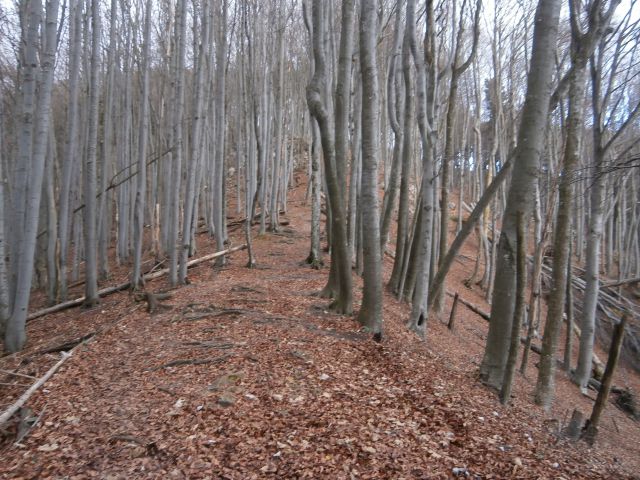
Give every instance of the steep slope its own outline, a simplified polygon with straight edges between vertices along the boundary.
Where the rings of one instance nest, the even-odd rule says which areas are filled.
[[[31,323],[31,346],[23,355],[0,358],[0,368],[41,375],[57,357],[35,354],[45,347],[98,331],[28,403],[35,413],[44,412],[39,423],[18,447],[9,442],[9,431],[0,451],[1,478],[329,478],[373,478],[380,479],[449,478],[455,475],[488,478],[630,478],[640,468],[640,428],[610,404],[604,420],[605,428],[597,449],[567,445],[552,434],[576,404],[588,413],[589,402],[561,377],[555,410],[549,416],[532,405],[530,398],[536,370],[532,364],[526,378],[517,378],[514,407],[502,408],[495,395],[474,378],[487,329],[486,322],[460,305],[454,332],[432,320],[425,345],[403,328],[409,309],[388,295],[385,299],[385,336],[382,344],[373,343],[354,320],[325,312],[326,301],[312,295],[322,287],[328,270],[315,271],[300,263],[308,250],[308,211],[301,201],[304,188],[295,192],[283,231],[254,239],[259,268],[246,270],[244,252],[234,253],[228,266],[218,270],[203,264],[190,272],[191,285],[174,290],[170,309],[149,315],[124,292],[107,298],[97,310],[68,310]],[[461,286],[473,262],[462,258],[452,273],[449,286],[480,305],[480,295]],[[20,391],[10,387],[1,403],[9,403]],[[154,292],[164,287],[160,279],[146,286]]]

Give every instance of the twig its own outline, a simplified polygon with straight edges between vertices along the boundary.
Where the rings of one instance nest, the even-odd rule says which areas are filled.
[[[61,367],[63,363],[71,357],[72,353],[70,352],[62,352],[62,357],[54,366],[50,368],[48,372],[34,383],[21,397],[0,415],[0,426],[6,423],[27,401],[33,394],[39,388]]]
[[[22,374],[17,372],[13,372],[8,370],[0,369],[0,373],[4,373],[4,374],[16,376],[31,379],[35,379],[38,378],[30,375]]]

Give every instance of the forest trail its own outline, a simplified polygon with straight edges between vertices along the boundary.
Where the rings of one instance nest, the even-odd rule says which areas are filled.
[[[550,415],[533,406],[529,397],[535,377],[534,367],[516,382],[514,407],[506,408],[475,377],[487,328],[485,321],[460,305],[454,333],[436,321],[430,322],[426,345],[403,328],[409,308],[385,293],[384,340],[378,345],[351,319],[326,312],[327,300],[312,295],[324,285],[328,269],[316,271],[301,263],[308,253],[309,219],[302,186],[292,193],[287,227],[254,239],[258,270],[245,269],[246,253],[234,252],[227,266],[213,269],[205,263],[190,271],[191,284],[174,290],[169,309],[150,315],[125,292],[107,297],[97,309],[86,311],[76,309],[45,317],[30,324],[30,346],[23,354],[0,359],[0,367],[40,376],[59,357],[34,354],[48,345],[100,330],[90,342],[77,348],[72,357],[28,403],[43,418],[18,447],[6,438],[0,451],[0,478],[187,478],[240,479],[264,478],[391,479],[448,478],[458,475],[479,478],[631,478],[640,468],[640,428],[610,404],[604,419],[605,429],[597,449],[567,445],[553,436],[557,424],[577,404],[587,414],[589,405],[564,378],[559,378],[558,402]],[[451,286],[462,280],[471,267],[461,259],[451,277]],[[480,304],[480,296],[460,285],[461,295]],[[153,292],[165,287],[162,279],[146,285]],[[361,283],[357,280],[355,306],[359,305]],[[242,240],[240,229],[232,234],[235,243]],[[388,277],[391,261],[386,257],[384,276]],[[614,426],[622,432],[611,435]]]

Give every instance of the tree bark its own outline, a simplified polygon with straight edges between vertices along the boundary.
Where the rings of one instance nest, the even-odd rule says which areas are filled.
[[[25,215],[24,222],[17,224],[18,231],[24,232],[19,236],[23,240],[19,247],[19,256],[14,264],[19,267],[12,312],[7,322],[5,337],[5,350],[11,353],[21,350],[26,340],[26,331],[25,327],[31,288],[31,284],[38,229],[38,216],[41,198],[44,165],[49,126],[55,60],[58,7],[60,3],[56,0],[51,0],[47,5],[44,23],[43,47],[40,59],[39,70],[41,81],[37,97],[37,108],[34,113],[31,109],[34,105],[34,98],[23,98],[24,114],[21,120],[24,129],[35,128],[33,135],[28,136],[33,139],[33,150],[29,149],[28,155],[25,159],[33,166],[28,180],[29,188],[24,197],[25,205],[22,210]],[[33,71],[37,70],[38,28],[42,21],[42,4],[38,0],[30,2],[27,19],[28,25],[27,42],[25,46],[27,58],[32,60]],[[35,71],[31,77],[23,78],[23,82],[34,82],[32,86],[35,93]]]
[[[537,7],[531,63],[526,95],[518,137],[517,152],[514,163],[513,176],[508,195],[499,242],[495,276],[496,280],[492,298],[491,321],[483,359],[480,370],[482,379],[493,387],[500,388],[503,380],[509,348],[515,302],[514,290],[516,274],[515,263],[516,212],[521,211],[525,218],[529,216],[532,206],[533,194],[544,137],[548,110],[548,100],[551,94],[550,87],[558,27],[560,4],[559,0],[540,0]]]
[[[360,61],[362,76],[362,156],[361,197],[363,244],[363,297],[362,304],[358,317],[359,322],[369,328],[379,342],[382,335],[382,260],[380,252],[380,232],[377,185],[378,179],[378,160],[379,156],[377,131],[379,114],[378,77],[376,56],[377,15],[376,0],[361,0],[360,25]]]
[[[332,218],[332,248],[334,252],[335,266],[338,282],[338,293],[330,308],[338,313],[348,314],[352,313],[352,291],[351,264],[349,260],[346,230],[344,204],[337,177],[335,166],[335,159],[334,136],[331,126],[331,120],[327,109],[325,96],[328,73],[326,67],[325,52],[323,35],[325,19],[321,0],[314,0],[312,7],[313,31],[313,49],[315,65],[315,70],[307,89],[307,103],[312,114],[318,123],[319,127],[324,157],[326,179]]]

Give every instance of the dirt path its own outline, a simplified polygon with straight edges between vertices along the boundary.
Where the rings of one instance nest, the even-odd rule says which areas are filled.
[[[175,290],[170,309],[151,316],[122,293],[104,302],[99,311],[67,311],[66,332],[60,315],[32,327],[46,332],[48,323],[68,337],[99,325],[112,325],[80,350],[29,403],[34,412],[45,411],[40,424],[18,447],[5,440],[0,455],[1,478],[192,478],[231,479],[273,478],[382,479],[451,478],[456,472],[482,478],[615,478],[638,467],[637,460],[600,458],[584,447],[563,446],[549,433],[555,426],[523,396],[512,409],[504,409],[474,377],[487,325],[462,307],[455,334],[435,322],[430,327],[427,347],[402,328],[408,308],[389,297],[385,301],[385,341],[380,345],[372,342],[353,320],[325,312],[326,301],[311,295],[322,287],[328,270],[316,271],[300,264],[308,249],[308,211],[297,198],[287,216],[291,223],[279,232],[254,239],[260,268],[253,270],[244,269],[245,253],[234,253],[228,266],[214,270],[203,264],[190,274],[191,285]],[[634,435],[637,449],[639,428],[616,417]],[[523,380],[519,380],[519,389],[531,387]]]

